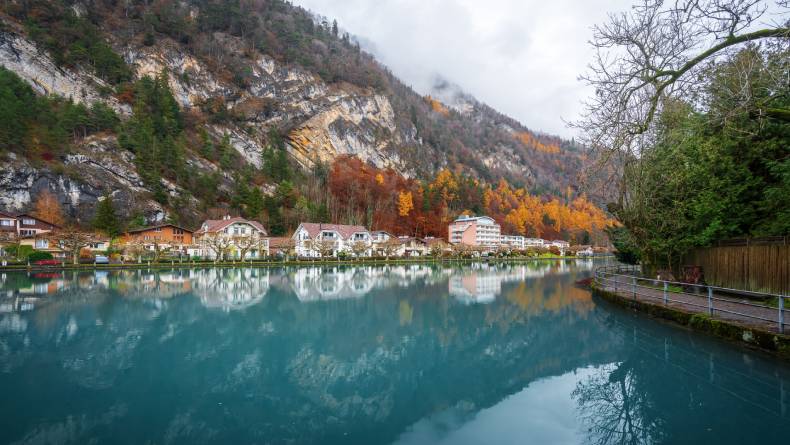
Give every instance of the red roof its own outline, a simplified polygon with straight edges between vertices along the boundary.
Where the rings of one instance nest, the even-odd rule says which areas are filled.
[[[275,248],[290,247],[292,242],[291,238],[287,237],[273,237],[269,239],[269,244],[270,248],[274,249]]]
[[[361,232],[369,232],[364,226],[358,225],[325,224],[323,223],[301,223],[300,227],[307,231],[310,238],[315,238],[323,231],[332,231],[336,232],[344,239],[350,238],[353,234]]]
[[[258,230],[263,233],[264,236],[269,235],[262,224],[256,221],[249,220],[239,217],[233,217],[233,218],[217,220],[205,220],[200,229],[195,234],[210,233],[216,233],[235,223],[245,223],[254,227]],[[207,226],[205,230],[203,228]]]

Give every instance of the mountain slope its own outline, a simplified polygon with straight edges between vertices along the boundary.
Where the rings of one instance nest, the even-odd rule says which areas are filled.
[[[181,220],[194,221],[217,208],[234,208],[230,195],[237,194],[240,180],[269,196],[278,192],[277,154],[281,147],[301,169],[291,181],[309,182],[316,169],[323,170],[341,155],[353,155],[379,168],[391,168],[407,177],[428,179],[443,168],[491,183],[504,179],[545,196],[568,196],[577,194],[577,175],[586,161],[580,146],[535,132],[466,95],[447,96],[448,87],[439,85],[435,97],[421,97],[381,66],[349,37],[300,8],[278,0],[248,2],[204,0],[140,2],[32,0],[6,2],[0,9],[0,64],[33,86],[39,94],[55,94],[89,106],[102,102],[118,114],[121,126],[100,131],[72,131],[74,137],[60,145],[33,143],[5,147],[0,178],[0,207],[12,210],[27,209],[38,192],[45,188],[55,191],[71,216],[88,219],[99,196],[111,193],[127,216],[143,214],[149,221],[177,214]],[[143,160],[138,133],[127,123],[143,119],[141,81],[146,76],[162,80],[159,88],[169,88],[179,109],[174,111],[175,128],[161,132],[154,121],[150,144],[158,143],[157,159]]]

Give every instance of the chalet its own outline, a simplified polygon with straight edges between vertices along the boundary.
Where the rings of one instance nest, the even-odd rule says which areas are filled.
[[[33,237],[51,232],[59,227],[58,226],[31,215],[27,214],[18,214],[15,218],[17,222],[17,235],[20,237]]]
[[[393,256],[397,255],[396,251],[400,248],[400,242],[398,241],[396,236],[386,231],[379,230],[371,232],[370,231],[372,247],[372,254],[379,256],[386,256],[390,255]]]
[[[452,246],[447,242],[443,239],[434,237],[427,237],[423,239],[425,243],[429,253],[433,254],[437,254],[448,253],[452,251]]]
[[[121,236],[121,244],[138,243],[145,245],[156,243],[172,247],[181,247],[193,244],[193,231],[173,224],[163,224],[155,226],[146,227],[128,231]]]
[[[400,243],[399,256],[416,257],[428,255],[430,252],[427,242],[423,239],[414,237],[402,236],[397,239]]]
[[[295,245],[295,249],[298,256],[309,257],[336,256],[341,252],[352,253],[356,252],[361,256],[370,256],[372,252],[372,241],[370,233],[364,226],[315,223],[301,223],[292,236]],[[361,251],[358,246],[365,249]]]
[[[243,250],[247,249],[244,259],[255,258],[261,258],[269,255],[269,244],[268,233],[260,222],[249,220],[239,217],[226,216],[219,220],[207,220],[202,223],[200,229],[193,234],[193,247],[189,249],[190,254],[206,258],[217,259],[218,256],[222,258],[228,256],[239,259]]]

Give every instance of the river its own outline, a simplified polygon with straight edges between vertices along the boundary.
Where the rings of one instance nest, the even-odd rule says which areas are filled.
[[[49,443],[176,444],[226,443],[363,444],[521,444],[786,443],[790,438],[790,365],[763,354],[629,312],[592,297],[589,291],[574,285],[600,264],[589,260],[457,265],[418,264],[393,266],[205,269],[19,273],[0,273],[0,443],[40,444]]]

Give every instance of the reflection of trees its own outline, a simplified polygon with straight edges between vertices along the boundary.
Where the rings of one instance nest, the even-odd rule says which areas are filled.
[[[202,269],[167,271],[112,271],[106,276],[66,276],[73,291],[60,291],[48,308],[53,323],[46,329],[29,321],[42,307],[8,322],[9,328],[0,338],[9,344],[10,354],[0,359],[13,365],[7,381],[20,381],[21,385],[0,384],[0,389],[40,400],[54,400],[57,396],[46,391],[52,388],[78,388],[85,393],[68,404],[53,404],[46,417],[62,420],[75,413],[94,419],[127,394],[160,394],[179,387],[181,396],[161,400],[162,423],[180,423],[188,412],[189,423],[221,431],[215,411],[217,399],[238,401],[229,408],[239,424],[251,425],[240,442],[256,442],[264,435],[273,442],[346,442],[345,431],[357,439],[375,437],[393,441],[404,428],[441,406],[451,406],[463,401],[475,407],[491,406],[536,379],[585,366],[614,361],[603,325],[574,317],[573,309],[543,312],[541,317],[533,317],[506,298],[499,298],[487,305],[465,305],[448,294],[449,277],[473,273],[520,277],[538,270],[526,265],[471,268],[433,265],[413,265],[362,268]],[[340,285],[339,295],[361,295],[355,298],[315,298],[308,304],[300,300],[293,289],[303,279],[308,291],[324,285],[327,292]],[[40,419],[39,406],[29,405],[15,411],[18,418]],[[50,387],[41,387],[21,377],[36,372],[49,376]],[[163,425],[151,425],[143,433],[149,442],[160,442]],[[24,437],[30,425],[18,424],[14,431],[0,432],[0,437]],[[145,403],[130,405],[130,416],[142,416]],[[242,308],[246,310],[220,312],[206,307]],[[112,431],[125,431],[123,421],[114,422]],[[12,394],[1,407],[11,412]],[[556,280],[570,283],[576,277],[563,275]],[[40,358],[45,357],[49,367],[41,369]],[[90,434],[101,436],[99,431],[81,433],[80,439]],[[224,435],[215,442],[231,442]],[[503,291],[517,283],[506,283]]]
[[[605,366],[598,369],[593,375],[578,383],[572,395],[577,401],[582,421],[587,428],[587,440],[597,445],[620,444],[648,444],[661,442],[661,420],[653,416],[654,410],[647,391],[640,386],[639,376],[629,360],[618,364]]]

